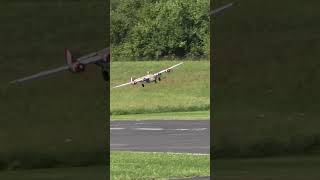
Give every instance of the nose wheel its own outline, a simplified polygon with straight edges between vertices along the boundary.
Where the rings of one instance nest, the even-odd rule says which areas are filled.
[[[159,76],[158,80],[161,81],[161,78]]]

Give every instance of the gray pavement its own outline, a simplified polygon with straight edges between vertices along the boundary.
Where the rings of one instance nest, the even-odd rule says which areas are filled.
[[[140,120],[142,121],[136,120],[134,121],[112,121],[110,126],[111,140],[110,148],[113,150],[155,152],[165,152],[188,153],[210,154],[210,124],[209,120]]]

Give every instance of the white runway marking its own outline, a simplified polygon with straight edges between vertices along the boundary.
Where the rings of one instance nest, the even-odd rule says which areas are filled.
[[[136,130],[149,131],[161,131],[165,130],[178,131],[203,131],[209,129],[207,128],[200,128],[184,129],[172,129],[156,128],[127,128],[115,127],[111,127],[110,130],[121,130],[132,129]]]
[[[190,129],[174,129],[172,130],[181,131],[188,131]]]
[[[126,128],[110,128],[110,130],[124,130]]]
[[[134,153],[148,154],[152,153],[153,154],[169,154],[176,155],[174,154],[179,155],[186,155],[201,156],[210,156],[210,154],[204,153],[192,153],[184,152],[186,153],[174,152],[150,152],[138,151],[134,151]]]
[[[202,131],[208,129],[206,128],[195,128],[191,130],[198,131]]]
[[[133,128],[136,130],[140,130],[153,131],[161,131],[165,129],[162,128]]]

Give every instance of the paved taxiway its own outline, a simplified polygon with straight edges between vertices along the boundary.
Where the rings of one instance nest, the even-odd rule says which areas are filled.
[[[165,152],[188,153],[210,154],[210,124],[209,120],[148,120],[142,121],[136,120],[134,121],[111,121],[110,131],[111,133],[111,150],[139,151],[150,152]]]

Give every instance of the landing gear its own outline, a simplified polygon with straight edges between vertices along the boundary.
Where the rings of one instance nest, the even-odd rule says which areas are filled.
[[[158,80],[161,81],[161,78],[159,76]]]
[[[142,87],[144,87],[144,84],[142,84]]]

